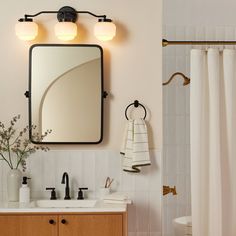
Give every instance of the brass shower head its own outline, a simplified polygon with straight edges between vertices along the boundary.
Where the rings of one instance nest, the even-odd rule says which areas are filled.
[[[175,76],[179,75],[183,77],[184,80],[183,85],[184,86],[188,85],[189,83],[190,85],[190,80],[191,82],[190,78],[187,77],[187,76],[180,72],[177,72],[173,74],[168,81],[163,83],[164,86],[169,84],[175,77]]]

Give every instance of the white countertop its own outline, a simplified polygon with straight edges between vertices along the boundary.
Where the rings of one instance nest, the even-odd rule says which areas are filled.
[[[28,204],[20,204],[17,202],[0,202],[0,214],[3,213],[36,213],[45,212],[45,213],[49,212],[53,213],[64,212],[75,212],[79,213],[96,212],[125,212],[127,209],[127,204],[120,204],[114,203],[116,204],[105,203],[101,200],[98,200],[95,206],[90,208],[42,208],[36,207],[34,206],[34,202],[32,202]]]

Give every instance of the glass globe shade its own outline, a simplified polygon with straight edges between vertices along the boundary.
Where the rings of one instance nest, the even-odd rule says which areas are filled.
[[[99,21],[101,22],[97,22],[94,27],[94,34],[96,37],[98,39],[102,41],[106,41],[114,39],[113,38],[116,34],[116,27],[114,23],[107,21]]]
[[[58,39],[65,41],[73,40],[76,37],[77,33],[77,25],[75,23],[71,22],[58,22],[55,26],[55,35],[56,35]]]
[[[18,22],[15,26],[15,31],[18,38],[25,41],[29,41],[35,39],[38,34],[38,26],[35,22],[31,21],[21,21],[23,22]]]

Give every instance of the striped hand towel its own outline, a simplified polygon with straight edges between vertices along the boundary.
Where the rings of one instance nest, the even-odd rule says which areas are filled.
[[[144,120],[142,119],[137,119],[133,120],[128,120],[125,129],[123,141],[120,153],[122,154],[123,160],[123,169],[124,171],[133,172],[140,172],[140,168],[138,167],[149,165],[151,164],[148,143],[148,137],[147,128]]]

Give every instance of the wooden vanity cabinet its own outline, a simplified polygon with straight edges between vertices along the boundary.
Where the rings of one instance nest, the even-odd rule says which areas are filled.
[[[123,236],[123,218],[122,214],[99,214],[95,215],[63,215],[59,216],[59,236],[115,236]]]
[[[59,213],[50,214],[42,213],[38,213],[0,214],[0,235],[3,236],[127,236],[127,215],[125,211],[120,213],[65,213],[67,214]]]
[[[58,234],[57,235],[58,230],[56,222],[58,217],[54,215],[13,215],[7,214],[9,215],[0,215],[0,235],[3,236],[57,236]]]

